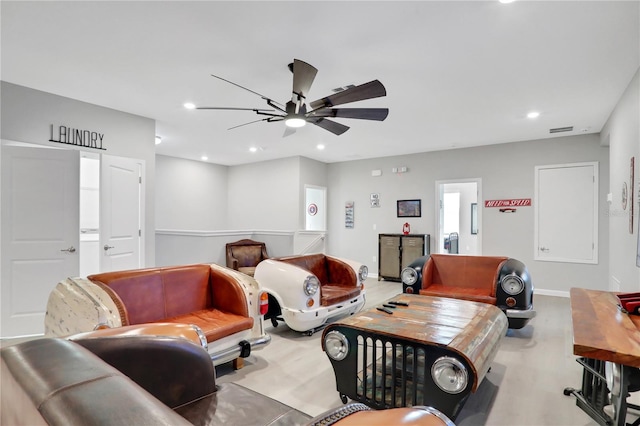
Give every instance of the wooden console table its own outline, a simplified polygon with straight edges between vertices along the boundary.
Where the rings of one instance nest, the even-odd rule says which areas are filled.
[[[577,360],[583,367],[582,389],[565,388],[564,394],[576,396],[576,404],[600,424],[604,426],[614,425],[625,426],[627,407],[639,408],[625,402],[628,396],[629,378],[631,371],[640,366],[640,316],[632,315],[622,312],[618,305],[618,300],[614,293],[573,287],[570,291],[573,329],[573,353],[581,358]],[[610,402],[605,373],[605,362],[615,363],[620,371],[620,395],[611,395]],[[613,418],[604,412],[604,406],[613,404],[614,409]]]

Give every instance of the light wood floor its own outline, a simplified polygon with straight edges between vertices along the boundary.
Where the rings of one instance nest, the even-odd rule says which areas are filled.
[[[562,395],[565,387],[579,387],[581,382],[581,369],[572,353],[572,338],[569,299],[549,296],[535,296],[534,304],[539,315],[522,330],[510,330],[503,341],[490,371],[476,393],[471,395],[456,421],[457,426],[482,425],[536,426],[547,425],[578,426],[597,426],[595,422],[575,405],[575,398]],[[268,330],[273,340],[269,345],[246,358],[244,369],[234,371],[227,365],[217,367],[218,382],[235,382],[280,401],[313,416],[341,405],[332,367],[321,347],[321,331],[309,337],[290,330],[283,322],[275,329],[268,323]],[[369,278],[366,282],[367,306],[372,306],[401,292],[401,284]]]

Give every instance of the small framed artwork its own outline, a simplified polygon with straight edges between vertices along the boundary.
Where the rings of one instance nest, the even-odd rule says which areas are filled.
[[[477,209],[477,203],[472,203],[471,206],[471,234],[476,235],[474,234],[478,234],[478,230]]]
[[[371,193],[370,196],[370,203],[371,207],[380,207],[380,200],[379,193]]]
[[[354,228],[354,202],[352,201],[347,201],[345,204],[345,228],[350,229]]]
[[[397,200],[397,217],[421,217],[421,200],[417,199],[418,200]]]

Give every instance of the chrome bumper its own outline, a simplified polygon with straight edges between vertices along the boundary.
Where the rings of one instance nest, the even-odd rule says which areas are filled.
[[[508,309],[504,312],[508,318],[519,319],[531,319],[535,317],[536,316],[536,312],[533,308],[533,306],[528,309],[524,310]]]
[[[211,358],[214,365],[220,365],[233,360],[241,356],[242,348],[239,344],[237,345],[219,352],[209,352]],[[247,340],[250,345],[252,351],[259,349],[268,344],[271,340],[271,336],[269,334],[265,334],[257,338]],[[216,346],[214,345],[210,345],[210,350],[212,346]]]

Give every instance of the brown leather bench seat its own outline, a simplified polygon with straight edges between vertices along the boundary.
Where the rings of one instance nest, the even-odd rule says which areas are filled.
[[[248,330],[253,327],[254,319],[249,315],[243,291],[234,280],[205,264],[101,273],[88,276],[89,280],[104,288],[117,305],[123,326],[155,322],[165,322],[194,324],[201,328],[209,342],[221,339],[243,330]]]
[[[457,298],[471,301],[496,304],[496,283],[503,263],[507,261],[508,257],[488,256],[476,256],[432,254],[427,261],[423,275],[422,287],[419,292],[422,295]]]
[[[353,270],[344,262],[338,259],[326,256],[322,254],[304,255],[278,258],[275,260],[295,265],[310,272],[316,276],[320,282],[321,302],[321,306],[330,306],[350,299],[359,295],[361,290],[357,285],[357,278]]]

